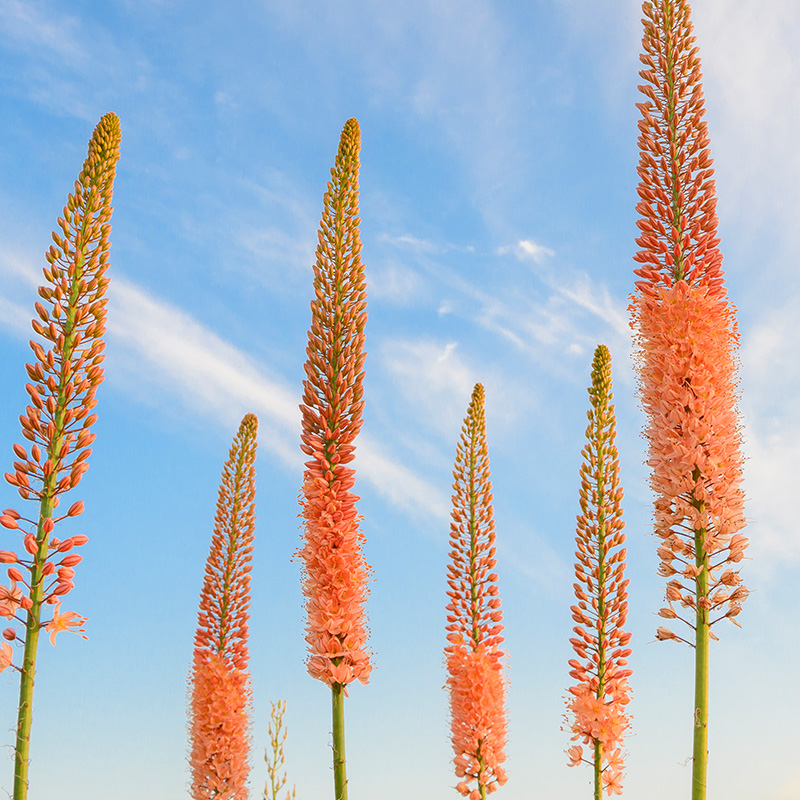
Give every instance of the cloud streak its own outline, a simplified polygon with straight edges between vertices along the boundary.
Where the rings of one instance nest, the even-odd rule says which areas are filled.
[[[116,276],[109,287],[108,342],[115,355],[113,363],[106,362],[108,379],[139,388],[152,386],[164,402],[172,404],[176,398],[191,411],[210,417],[227,429],[237,426],[244,412],[258,413],[261,423],[262,446],[272,451],[288,470],[301,472],[303,460],[299,447],[301,417],[299,409],[300,389],[293,387],[200,323],[182,309],[155,298],[126,279]],[[387,456],[380,444],[362,433],[359,439],[356,462],[360,477],[368,482],[390,503],[415,516],[445,518],[448,512],[447,498],[411,469]],[[22,338],[30,329],[31,315],[24,305],[2,297],[0,301],[0,320],[12,335]],[[0,260],[0,271],[8,280],[24,283],[28,289],[39,285],[36,271],[26,259],[6,254]]]

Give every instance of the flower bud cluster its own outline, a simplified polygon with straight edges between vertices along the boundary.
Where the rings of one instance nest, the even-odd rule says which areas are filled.
[[[14,444],[13,472],[5,473],[5,480],[16,488],[21,498],[40,501],[38,521],[24,519],[14,508],[0,514],[0,526],[22,532],[25,557],[6,550],[0,551],[0,563],[19,564],[29,572],[27,581],[16,567],[9,568],[10,587],[0,587],[0,614],[11,620],[20,608],[29,610],[36,604],[35,617],[42,602],[57,605],[52,619],[39,624],[52,632],[51,641],[58,631],[77,626],[84,619],[73,612],[58,613],[61,600],[73,587],[74,568],[82,556],[67,551],[86,543],[88,537],[80,535],[61,540],[51,537],[56,523],[83,512],[83,502],[74,502],[64,516],[53,516],[63,494],[76,487],[87,469],[95,434],[89,430],[96,421],[96,389],[102,381],[108,259],[113,187],[121,137],[118,117],[110,112],[101,118],[90,140],[87,157],[58,223],[61,233],[52,233],[53,244],[45,255],[48,265],[43,271],[46,283],[37,290],[42,301],[35,304],[37,317],[32,322],[33,331],[44,341],[29,342],[36,360],[27,366],[29,404],[20,419],[23,437],[30,445]],[[3,634],[8,641],[15,641],[8,631]]]
[[[692,30],[689,5],[685,0],[665,0],[657,3],[644,3],[644,29],[642,63],[646,68],[639,73],[646,83],[638,87],[647,100],[637,105],[642,115],[639,125],[639,202],[636,209],[641,216],[637,223],[642,234],[635,240],[640,249],[633,258],[644,266],[634,271],[641,278],[636,287],[648,296],[659,286],[669,286],[681,279],[693,284],[701,280],[714,292],[722,292],[722,255],[718,247],[715,183],[702,89],[701,63]]]

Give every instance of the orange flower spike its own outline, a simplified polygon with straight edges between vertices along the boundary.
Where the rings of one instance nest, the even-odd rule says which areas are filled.
[[[37,290],[42,302],[35,302],[36,317],[32,321],[32,329],[43,341],[30,341],[35,363],[25,365],[30,382],[25,385],[31,402],[20,419],[23,437],[30,445],[14,444],[13,470],[4,476],[23,499],[39,502],[38,518],[29,523],[15,509],[6,509],[0,519],[1,526],[22,532],[25,557],[16,561],[30,572],[29,593],[19,597],[19,605],[27,612],[25,642],[21,669],[20,698],[15,755],[14,800],[27,798],[31,718],[39,634],[42,627],[62,624],[57,614],[50,622],[41,620],[43,604],[55,604],[73,588],[74,567],[81,558],[75,554],[60,561],[58,574],[48,581],[56,566],[52,560],[58,551],[51,537],[56,523],[83,510],[82,502],[74,503],[64,516],[54,517],[61,496],[77,486],[86,470],[95,435],[89,431],[95,421],[96,391],[103,378],[104,343],[108,257],[114,179],[120,151],[121,134],[118,116],[112,113],[104,115],[95,128],[88,146],[88,153],[58,224],[61,233],[52,233],[53,244],[44,255],[49,265],[42,270],[46,283]],[[10,564],[10,552],[4,551],[3,561]],[[13,609],[6,603],[2,613]]]
[[[589,392],[591,407],[588,412],[587,443],[582,452],[580,501],[581,513],[577,518],[575,584],[576,604],[572,609],[575,637],[570,640],[577,657],[569,661],[570,677],[579,682],[568,690],[572,696],[567,702],[573,739],[593,746],[593,758],[586,760],[594,766],[594,800],[602,800],[604,785],[608,793],[618,793],[622,781],[620,741],[631,723],[624,710],[630,699],[628,659],[630,635],[624,628],[627,615],[627,580],[625,576],[624,526],[616,435],[616,421],[614,412],[610,355],[607,346],[599,345],[594,354]],[[583,761],[582,749],[577,746],[569,749],[570,767]]]
[[[309,649],[308,672],[331,687],[333,708],[334,778],[336,800],[347,800],[347,787],[344,748],[343,698],[351,681],[367,683],[372,669],[368,650],[365,608],[370,570],[362,551],[363,535],[359,532],[354,492],[355,471],[347,466],[354,458],[354,440],[362,425],[366,310],[366,280],[360,253],[358,190],[360,131],[356,118],[346,121],[324,200],[314,272],[315,299],[311,302],[312,320],[309,332],[303,389],[301,450],[307,455],[302,492],[304,542],[298,553],[303,565],[303,592],[306,599],[306,639]]]
[[[192,669],[189,714],[191,746],[192,797],[196,800],[209,800],[223,796],[231,800],[246,800],[249,771],[249,738],[251,695],[248,667],[248,611],[250,603],[250,574],[255,526],[255,467],[258,422],[255,415],[247,414],[242,421],[222,471],[214,528],[200,599]]]
[[[743,585],[731,593],[728,588],[741,582],[738,572],[728,567],[741,561],[748,540],[739,532],[744,526],[742,479],[741,432],[736,405],[735,353],[739,343],[734,308],[728,300],[723,283],[722,256],[718,248],[715,188],[702,95],[700,61],[693,35],[688,0],[661,0],[644,3],[643,63],[649,68],[640,74],[649,84],[639,87],[648,100],[641,104],[639,185],[640,245],[637,293],[631,304],[632,324],[637,333],[640,394],[648,419],[645,431],[650,453],[651,485],[655,494],[655,533],[661,538],[659,574],[667,578],[667,606],[659,611],[661,617],[686,623],[688,639],[663,626],[657,630],[656,639],[683,641],[695,647],[695,683],[692,800],[706,800],[708,702],[708,648],[713,626],[723,619],[735,620],[748,593]]]
[[[506,729],[505,702],[506,686],[500,646],[504,640],[497,574],[491,571],[496,565],[495,531],[488,451],[486,440],[483,385],[476,383],[458,444],[454,472],[452,521],[450,528],[450,563],[448,567],[447,644],[445,649],[450,697],[451,732],[456,776],[463,780],[455,787],[462,795],[482,800],[506,782],[506,773],[501,765],[505,762]]]

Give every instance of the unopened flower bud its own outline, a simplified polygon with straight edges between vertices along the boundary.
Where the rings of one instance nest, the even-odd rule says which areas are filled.
[[[16,638],[16,631],[12,628],[6,628],[2,634],[5,639],[9,641],[14,641]]]
[[[84,512],[84,505],[83,501],[77,501],[70,507],[66,515],[72,517],[77,516]]]

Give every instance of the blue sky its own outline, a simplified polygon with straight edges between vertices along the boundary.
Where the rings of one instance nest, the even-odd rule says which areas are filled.
[[[75,493],[87,510],[69,529],[90,536],[67,606],[89,617],[88,641],[66,635],[41,643],[32,739],[30,800],[169,800],[187,795],[186,680],[222,462],[243,414],[259,415],[258,508],[250,647],[255,700],[252,797],[261,797],[270,698],[288,700],[287,768],[302,800],[332,793],[329,690],[305,674],[299,567],[290,559],[299,542],[297,495],[302,474],[298,407],[311,295],[311,269],[322,198],[343,123],[355,115],[362,128],[361,217],[369,300],[364,428],[357,442],[357,490],[374,575],[369,607],[375,668],[369,687],[355,686],[346,705],[350,797],[455,799],[442,660],[450,475],[459,430],[475,381],[484,382],[510,678],[507,800],[590,797],[590,770],[566,767],[567,734],[560,729],[568,669],[575,517],[590,365],[595,344],[608,344],[613,361],[629,552],[633,733],[628,740],[626,797],[666,800],[689,794],[693,654],[674,643],[654,642],[665,582],[659,577],[625,306],[633,285],[640,4],[631,0],[325,2],[133,0],[83,1],[4,0],[0,5],[0,398],[0,451],[9,470],[22,412],[30,322],[45,251],[96,122],[109,110],[120,115],[123,137],[114,195],[106,370],[90,470]],[[742,573],[753,593],[740,616],[744,629],[724,629],[711,654],[710,796],[738,800],[800,800],[800,770],[796,766],[799,543],[794,502],[800,431],[796,407],[800,378],[796,329],[800,156],[797,151],[800,8],[793,2],[698,0],[692,5],[703,70],[728,291],[739,309],[749,551]],[[18,681],[9,669],[0,677],[1,789],[10,791]],[[15,492],[4,484],[0,508],[19,503]]]

